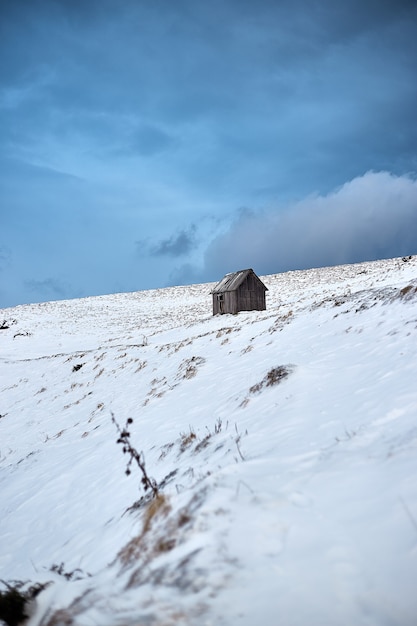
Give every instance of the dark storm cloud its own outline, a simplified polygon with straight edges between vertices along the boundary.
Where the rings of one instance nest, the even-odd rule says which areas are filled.
[[[150,248],[150,256],[159,256],[178,257],[187,255],[196,247],[196,230],[193,225],[189,230],[183,230],[176,234],[166,239],[161,240],[155,245]]]

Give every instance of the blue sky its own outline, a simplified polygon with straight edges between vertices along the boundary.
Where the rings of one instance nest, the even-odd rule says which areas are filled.
[[[417,253],[417,5],[414,1],[354,0],[256,0],[53,0],[4,0],[0,1],[0,306],[216,280],[226,272],[248,267],[266,273]]]

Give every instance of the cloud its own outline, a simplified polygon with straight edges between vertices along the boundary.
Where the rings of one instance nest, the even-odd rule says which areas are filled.
[[[20,159],[12,158],[7,158],[0,154],[0,183],[7,183],[11,180],[19,182],[24,179],[26,184],[36,182],[44,182],[61,184],[66,183],[78,183],[83,182],[82,178],[67,172],[58,170],[47,166],[34,164]]]
[[[290,270],[334,265],[401,256],[417,252],[417,180],[407,176],[395,176],[387,172],[368,172],[326,195],[311,196],[282,210],[256,211],[242,210],[226,233],[215,238],[206,249],[201,279],[214,280],[227,272],[252,266],[258,273],[267,274]],[[182,271],[182,276],[186,280],[186,267]]]
[[[193,284],[197,284],[203,282],[203,279],[198,266],[194,265],[191,263],[186,263],[176,268],[170,273],[167,285],[168,286],[186,285]]]
[[[12,257],[12,253],[10,249],[6,246],[0,245],[0,272],[10,266],[11,261]]]
[[[158,153],[166,150],[172,146],[175,142],[174,138],[169,134],[159,128],[149,125],[138,129],[134,135],[130,144],[130,148],[133,153],[138,153],[144,156],[152,156]]]
[[[152,245],[146,240],[140,240],[136,242],[137,249],[140,255],[147,254],[154,257],[161,257],[165,256],[174,258],[188,255],[197,246],[196,235],[196,228],[193,224],[188,230],[182,230],[176,234],[169,237],[170,238],[163,239]]]
[[[54,278],[47,278],[42,280],[29,280],[25,281],[25,287],[29,290],[41,296],[63,298],[67,297],[70,292],[71,294],[71,288],[67,285],[63,283],[59,280]]]

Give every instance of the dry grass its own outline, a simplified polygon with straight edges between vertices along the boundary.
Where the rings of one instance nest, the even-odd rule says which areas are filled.
[[[210,434],[212,433],[208,433],[204,438],[199,441],[195,447],[194,452],[197,453],[199,452],[208,446],[212,435]]]
[[[197,438],[197,436],[195,432],[191,429],[190,429],[189,433],[181,433],[180,436],[180,450],[179,448],[180,453],[182,453],[189,447],[194,443]]]
[[[273,368],[268,372],[265,378],[266,382],[266,386],[272,386],[279,383],[289,375],[290,371],[287,367],[283,366],[278,366],[280,367]]]
[[[271,369],[260,382],[250,387],[249,391],[252,395],[258,393],[265,387],[270,387],[280,383],[286,378],[287,378],[292,371],[292,367],[288,366],[279,366]]]
[[[410,300],[417,296],[417,286],[410,284],[400,290],[398,295],[397,297],[401,300]]]
[[[162,446],[160,455],[158,460],[160,461],[163,460],[174,446],[174,443],[169,443]]]
[[[150,529],[153,521],[155,518],[162,515],[165,516],[168,514],[171,509],[171,507],[166,496],[164,494],[158,493],[158,495],[151,500],[147,507],[145,511],[143,525],[143,533],[147,533]]]
[[[174,547],[169,537],[158,538],[155,540],[148,537],[149,532],[155,523],[162,518],[167,517],[171,509],[168,499],[164,494],[158,493],[147,505],[144,513],[143,520],[142,530],[140,534],[129,541],[120,551],[117,556],[123,565],[126,566],[137,560],[151,549],[152,558],[161,552],[167,552],[168,542],[171,542],[171,548]]]
[[[271,334],[275,332],[280,331],[284,328],[284,326],[288,324],[293,320],[294,316],[293,310],[289,310],[287,313],[280,316],[276,318],[274,322],[270,327],[269,329],[268,329]]]
[[[162,560],[153,566],[153,561],[171,551],[186,541],[190,531],[190,526],[195,518],[195,514],[205,499],[206,490],[202,489],[192,497],[189,503],[174,513],[166,497],[159,493],[158,502],[153,501],[148,504],[144,516],[142,532],[130,541],[119,553],[118,558],[124,566],[133,566],[133,570],[127,585],[127,589],[147,583],[158,585],[164,585],[168,580],[170,585],[174,585],[182,589],[193,585],[194,580],[190,570],[191,562],[194,556],[199,550],[193,550],[174,564]]]
[[[184,360],[180,365],[178,369],[177,379],[190,379],[196,376],[199,366],[205,362],[205,358],[198,356],[194,356]]]
[[[231,327],[227,327],[219,329],[216,335],[216,338],[220,338],[221,337],[225,334],[230,334],[233,330],[233,328]]]

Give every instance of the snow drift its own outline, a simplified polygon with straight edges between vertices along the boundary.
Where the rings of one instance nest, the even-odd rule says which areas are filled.
[[[417,561],[417,257],[397,259],[261,277],[268,288],[267,311],[212,317],[209,284],[15,307],[1,311],[0,464],[0,580],[46,584],[30,608],[29,626],[127,626],[171,624],[265,626],[344,625],[415,625]],[[125,475],[129,454],[123,456],[112,414],[122,430],[127,423],[129,437],[158,493],[143,489],[141,470],[134,461]]]

